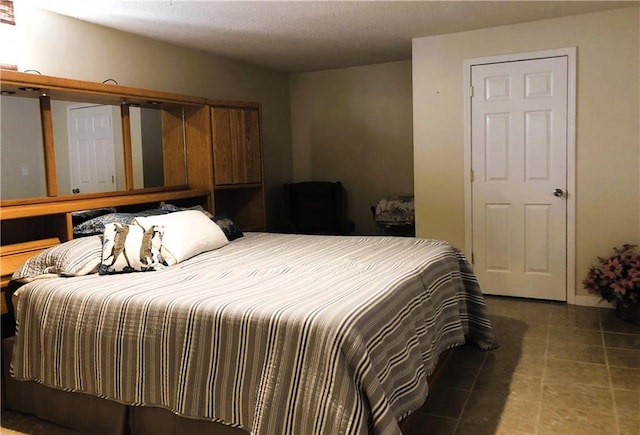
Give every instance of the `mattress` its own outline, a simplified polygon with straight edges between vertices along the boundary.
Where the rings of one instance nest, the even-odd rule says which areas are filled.
[[[177,265],[159,271],[101,276],[97,275],[36,280],[22,287],[16,310],[17,330],[11,369],[17,380],[32,380],[54,388],[90,394],[132,406],[161,406],[180,416],[219,422],[258,434],[400,434],[398,421],[423,403],[428,393],[427,376],[434,370],[441,352],[471,340],[486,350],[496,346],[477,282],[462,253],[445,242],[415,238],[310,236],[259,233],[249,233],[225,247],[199,255]]]

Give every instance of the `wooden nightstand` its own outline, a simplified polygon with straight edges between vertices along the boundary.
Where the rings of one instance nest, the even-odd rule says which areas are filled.
[[[8,285],[12,275],[27,259],[36,254],[37,254],[50,247],[60,244],[59,238],[49,238],[32,241],[0,246],[0,285],[2,294],[0,301],[0,307],[2,318],[2,338],[13,334],[13,325],[9,325],[9,314],[5,296],[5,290]]]

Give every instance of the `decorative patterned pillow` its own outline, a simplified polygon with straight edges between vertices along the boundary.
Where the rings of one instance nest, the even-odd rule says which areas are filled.
[[[136,216],[130,213],[109,213],[109,214],[98,216],[76,225],[74,225],[73,230],[74,237],[79,237],[93,235],[100,235],[104,234],[105,226],[112,223],[130,224]]]
[[[164,215],[172,212],[173,211],[157,208],[159,209],[151,209],[133,213],[121,213],[123,212],[105,214],[88,220],[77,225],[74,225],[73,230],[74,237],[82,237],[92,235],[103,235],[106,225],[112,223],[131,224],[136,217],[141,216]]]
[[[214,216],[206,210],[200,205],[196,205],[191,207],[179,207],[175,205],[171,204],[164,204],[159,208],[163,210],[167,210],[172,212],[179,211],[192,210],[196,210],[200,211],[206,215],[207,217],[211,218]]]
[[[223,231],[211,220],[205,216],[202,212],[194,210],[187,210],[160,216],[136,217],[134,223],[148,229],[155,225],[164,227],[164,232],[162,242],[162,256],[167,265],[171,266],[196,255],[200,253],[217,249],[229,243]]]
[[[150,271],[160,269],[164,264],[160,251],[164,229],[159,226],[152,226],[146,230],[140,226],[115,223],[105,225],[102,249],[102,261],[98,272],[102,275],[107,274],[140,271]]]
[[[232,241],[239,238],[243,237],[243,234],[241,230],[231,219],[224,216],[213,216],[212,219],[222,230],[229,241]]]
[[[181,211],[182,209],[179,207],[173,204],[167,203],[160,205],[159,209],[171,212]]]
[[[77,211],[72,212],[72,224],[74,227],[80,224],[96,217],[102,216],[108,214],[114,213],[117,211],[115,207],[108,207],[106,208],[102,208]]]
[[[95,273],[100,265],[102,252],[102,241],[100,236],[94,236],[75,239],[47,249],[31,257],[13,273],[12,279],[22,282],[28,282],[38,278],[42,278],[58,276],[77,276]]]

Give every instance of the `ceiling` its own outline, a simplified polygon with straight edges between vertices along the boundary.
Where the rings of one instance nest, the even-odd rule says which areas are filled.
[[[638,5],[640,1],[189,1],[39,0],[39,7],[82,20],[122,31],[201,50],[237,60],[260,65],[284,72],[304,72],[411,59],[411,38],[449,33]]]

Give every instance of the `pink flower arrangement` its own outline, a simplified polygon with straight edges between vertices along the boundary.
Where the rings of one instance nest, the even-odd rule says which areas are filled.
[[[636,245],[625,244],[620,248],[614,248],[615,254],[608,258],[598,257],[599,265],[590,268],[586,277],[583,281],[584,286],[590,293],[598,293],[606,300],[610,302],[616,299],[620,300],[625,306],[640,303],[640,255],[636,250]]]

